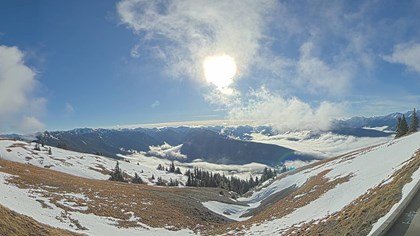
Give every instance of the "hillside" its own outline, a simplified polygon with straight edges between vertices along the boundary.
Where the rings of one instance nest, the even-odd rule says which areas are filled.
[[[96,155],[84,154],[52,147],[52,155],[48,154],[46,147],[40,151],[33,150],[34,144],[10,140],[0,140],[0,205],[21,214],[28,216],[41,223],[89,235],[113,235],[117,234],[132,235],[142,233],[158,235],[169,234],[209,234],[238,233],[263,235],[284,234],[310,235],[317,234],[329,235],[338,234],[366,235],[382,223],[388,212],[393,211],[410,190],[420,179],[420,153],[415,154],[420,148],[420,132],[399,139],[353,151],[347,154],[317,162],[279,176],[274,180],[268,181],[250,193],[235,200],[230,198],[232,194],[217,188],[162,187],[150,186],[155,182],[149,178],[152,173],[167,180],[171,178],[185,181],[185,176],[157,170],[137,163],[133,160],[120,162],[122,168],[129,176],[136,172],[150,185],[138,185],[108,181],[108,172],[115,166],[115,160]]]
[[[0,197],[0,204],[8,208],[29,216],[42,223],[78,232],[94,235],[115,235],[123,233],[127,235],[145,232],[159,235],[172,232],[174,229],[180,235],[212,225],[226,224],[230,221],[224,217],[213,214],[200,204],[200,202],[210,200],[220,200],[233,203],[230,199],[219,195],[219,189],[169,188],[153,187],[145,185],[138,185],[108,181],[87,179],[70,175],[44,168],[4,160],[0,160],[0,189],[2,193]]]
[[[41,224],[37,222],[31,218],[24,215],[19,214],[4,207],[0,205],[0,235],[35,235],[68,236],[75,236],[79,234],[68,231],[55,228],[47,225]]]
[[[310,161],[315,159],[313,156],[300,154],[295,150],[277,145],[271,145],[255,142],[250,142],[239,140],[221,133],[224,127],[201,127],[197,128],[193,127],[165,127],[167,128],[141,129],[143,128],[117,130],[107,129],[78,129],[67,131],[45,132],[37,135],[38,141],[47,145],[85,153],[98,154],[109,157],[120,159],[120,155],[129,155],[133,153],[142,152],[149,153],[153,147],[168,145],[181,147],[178,153],[167,154],[164,158],[169,159],[176,159],[182,162],[192,162],[197,159],[208,162],[218,164],[248,164],[254,162],[272,166],[278,165],[290,160]],[[249,129],[243,129],[237,126],[236,133],[231,130],[230,134],[236,134],[249,131]],[[181,155],[187,158],[177,158]]]
[[[211,210],[225,216],[242,222],[230,225],[229,228],[247,232],[268,235],[283,233],[288,234],[295,233],[300,235],[304,232],[308,235],[318,232],[322,234],[348,234],[367,235],[373,227],[378,227],[375,223],[391,209],[420,179],[420,154],[414,155],[420,148],[420,132],[406,137],[386,143],[359,150],[339,157],[319,162],[296,171],[282,175],[277,180],[255,192],[250,196],[238,199],[242,203],[247,203],[247,207],[230,205],[218,202],[208,202],[203,204]],[[331,226],[332,222],[344,217],[345,219]],[[375,214],[367,216],[367,208]],[[248,229],[241,229],[245,225]]]
[[[211,131],[203,130],[198,132],[195,132],[188,136],[181,148],[181,153],[186,155],[188,160],[192,161],[196,159],[203,159],[209,162],[219,164],[245,164],[253,162],[257,162],[271,166],[281,165],[287,161],[293,161],[297,160],[310,162],[316,159],[310,155],[297,154],[295,150],[275,145],[252,142],[248,142],[227,138]]]

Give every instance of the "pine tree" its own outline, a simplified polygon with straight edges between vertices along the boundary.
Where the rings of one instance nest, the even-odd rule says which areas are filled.
[[[158,177],[157,180],[156,185],[161,186],[166,186],[166,184],[163,180],[162,177]]]
[[[418,128],[419,123],[418,122],[418,118],[416,113],[416,109],[414,108],[411,119],[411,123],[409,132],[416,132]]]
[[[396,133],[395,138],[398,138],[402,136],[401,125],[401,117],[399,117],[397,118]]]
[[[187,178],[186,186],[192,186],[191,173],[189,176],[188,174],[188,180]]]
[[[169,172],[174,173],[175,171],[175,166],[173,160],[170,166],[169,171]]]
[[[143,184],[144,183],[140,176],[136,173],[135,174],[135,175],[132,181],[132,183],[139,184]]]
[[[401,121],[401,129],[402,135],[406,135],[407,134],[409,130],[408,125],[404,114]]]
[[[397,121],[397,125],[396,134],[395,138],[398,138],[403,136],[407,134],[409,130],[407,122],[405,118],[405,115],[403,115],[401,119],[401,117],[398,117]]]
[[[111,172],[111,178],[110,176],[109,180],[116,181],[125,182],[123,175],[123,173],[119,166],[119,162],[117,160],[116,166],[113,172]]]

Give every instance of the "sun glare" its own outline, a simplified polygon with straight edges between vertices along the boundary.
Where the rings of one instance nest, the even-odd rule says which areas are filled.
[[[210,56],[206,57],[203,63],[204,74],[207,81],[208,82],[218,87],[218,89],[226,89],[229,85],[233,83],[233,78],[237,71],[237,67],[234,58],[228,55],[224,54],[222,55]]]

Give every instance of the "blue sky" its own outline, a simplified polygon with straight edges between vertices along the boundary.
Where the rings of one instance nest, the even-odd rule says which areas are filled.
[[[46,129],[50,130],[178,121],[226,119],[243,120],[272,124],[280,130],[300,128],[327,128],[331,118],[358,115],[382,115],[392,112],[409,110],[420,105],[420,22],[418,1],[279,1],[272,0],[214,1],[157,1],[135,0],[113,1],[7,1],[0,2],[0,132],[30,132]],[[234,60],[236,74],[221,85],[207,78],[205,62],[209,57],[220,58],[224,55]],[[223,69],[217,67],[210,70],[221,71],[223,78]]]

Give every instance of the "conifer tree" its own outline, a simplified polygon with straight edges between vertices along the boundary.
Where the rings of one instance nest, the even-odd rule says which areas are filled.
[[[404,114],[401,120],[401,129],[402,135],[403,135],[407,134],[409,130],[408,125],[406,119]]]
[[[397,120],[396,130],[396,134],[395,138],[398,138],[402,136],[401,125],[401,117],[398,117]]]
[[[418,118],[416,113],[416,109],[414,108],[411,119],[411,123],[409,132],[416,132],[418,128],[419,123],[418,122]]]
[[[162,177],[158,177],[157,180],[156,185],[161,186],[166,186],[166,184],[163,180]]]
[[[135,175],[132,181],[132,183],[139,184],[143,184],[144,183],[140,176],[136,173],[135,174]]]
[[[109,180],[116,181],[125,182],[123,175],[123,173],[119,166],[119,162],[117,160],[116,166],[113,172],[111,172],[111,178],[110,176]]]
[[[173,160],[170,166],[169,171],[169,172],[174,173],[175,171],[175,166]]]
[[[397,125],[396,134],[395,138],[398,138],[403,136],[407,134],[409,130],[407,122],[405,118],[405,115],[401,116],[403,117],[398,117],[397,121]]]

